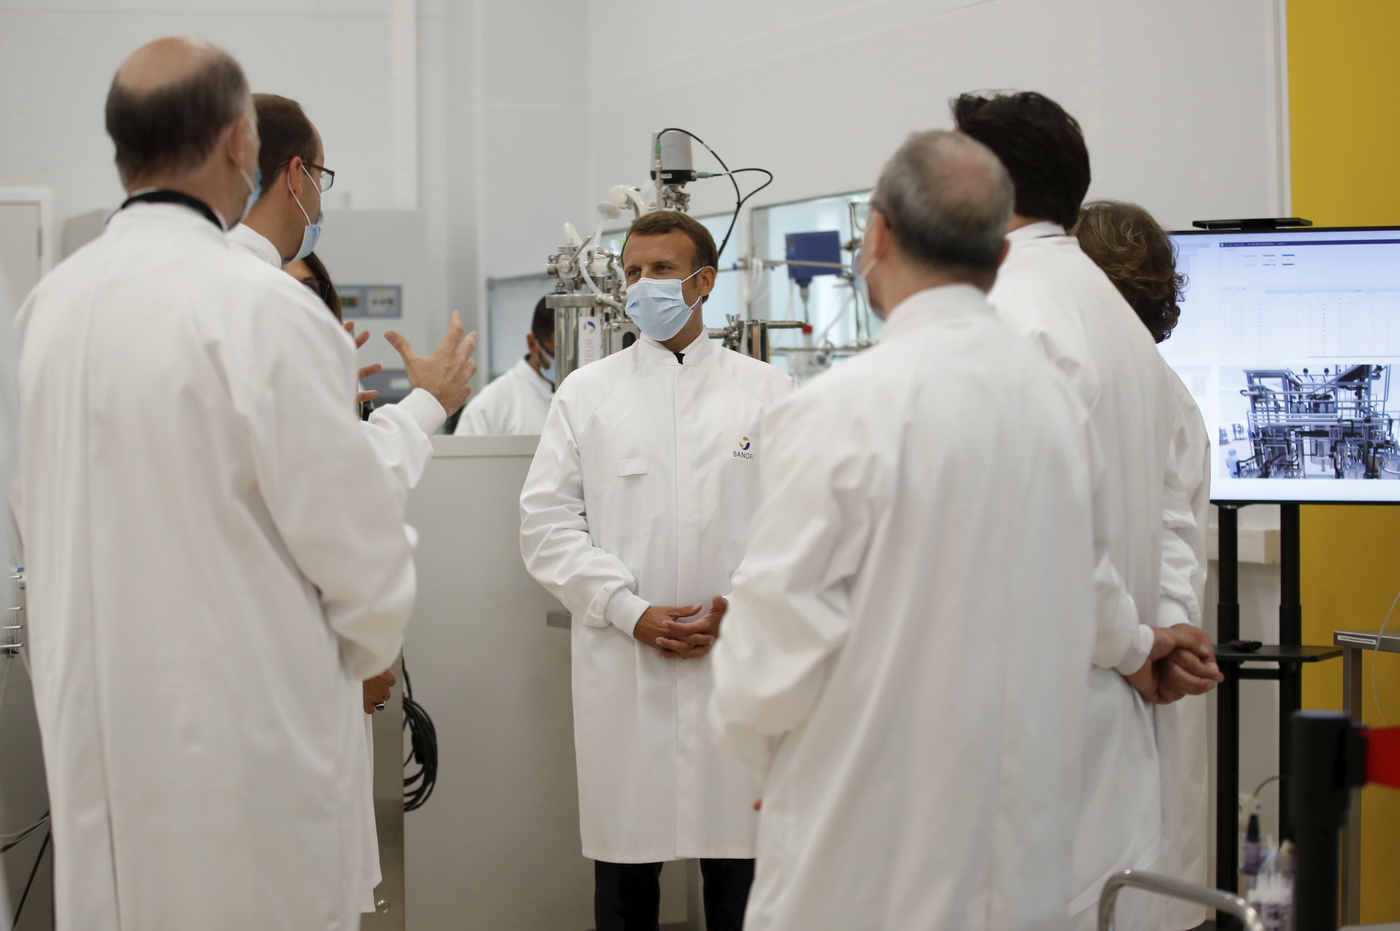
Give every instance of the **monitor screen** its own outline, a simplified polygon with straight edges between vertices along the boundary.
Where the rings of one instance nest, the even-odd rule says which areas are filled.
[[[1213,459],[1212,500],[1249,502],[1400,502],[1400,434],[1395,423],[1400,399],[1400,229],[1313,229],[1284,231],[1173,233],[1180,271],[1188,278],[1177,329],[1158,348],[1197,400],[1211,436]]]

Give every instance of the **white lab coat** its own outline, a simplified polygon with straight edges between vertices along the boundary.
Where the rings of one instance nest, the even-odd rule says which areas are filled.
[[[402,512],[409,491],[416,487],[433,453],[430,437],[446,420],[446,412],[430,393],[418,387],[397,404],[378,406],[360,426],[390,478],[396,502]],[[366,835],[362,843],[363,855],[360,908],[362,912],[374,912],[374,890],[382,880],[377,838],[377,830],[373,792],[374,759],[371,715],[363,718],[364,748],[368,776],[365,793],[359,802]],[[272,268],[282,268],[280,253],[271,241],[244,223],[227,233],[230,244],[241,248]],[[363,701],[357,696],[356,706],[363,715]]]
[[[409,491],[416,487],[433,453],[431,437],[445,422],[447,415],[439,402],[426,390],[417,387],[399,403],[377,406],[362,427],[382,464],[389,471],[397,500],[402,508]],[[277,249],[268,239],[246,225],[240,224],[228,233],[229,243],[240,247],[271,267],[281,269],[281,260]]]
[[[1168,463],[1163,532],[1162,598],[1157,621],[1162,627],[1184,622],[1203,627],[1204,592],[1207,572],[1207,533],[1210,501],[1210,439],[1198,406],[1176,373],[1168,370],[1177,416]],[[1173,704],[1155,707],[1156,731],[1162,776],[1164,840],[1160,871],[1192,882],[1207,883],[1208,765],[1207,704],[1205,696],[1188,696]],[[1207,919],[1205,908],[1173,900],[1166,902],[1167,930],[1174,931],[1197,927]]]
[[[808,931],[812,929],[1062,929],[1068,907],[1089,666],[1097,637],[1091,618],[1136,634],[1136,612],[1112,567],[1107,527],[1095,527],[1098,456],[1089,415],[1064,376],[1000,321],[978,289],[959,284],[917,293],[893,310],[879,345],[814,380],[764,420],[763,500],[714,655],[715,687],[708,714],[716,740],[767,778],[759,831],[757,873],[745,921],[747,931]]]
[[[537,435],[541,433],[553,394],[553,385],[534,370],[527,359],[521,359],[509,370],[488,384],[465,407],[454,431],[455,435]]]
[[[753,857],[756,781],[709,740],[704,711],[712,686],[710,657],[669,661],[631,638],[635,623],[648,606],[703,604],[729,592],[731,574],[744,556],[750,518],[759,502],[758,466],[766,452],[759,432],[763,411],[796,389],[788,376],[769,365],[720,347],[703,334],[684,350],[684,362],[649,338],[572,373],[557,390],[521,498],[521,552],[530,573],[571,611],[574,720],[583,855],[606,862],[653,862],[684,858],[744,858]]]
[[[117,213],[103,234],[41,281],[19,314],[22,451],[17,498],[27,557],[31,655],[53,817],[58,928],[70,931],[141,929],[352,929],[357,927],[365,781],[361,680],[387,668],[399,651],[415,588],[410,542],[390,483],[356,418],[354,347],[317,299],[289,277],[228,248],[224,231],[183,205],[139,204]]]
[[[1011,248],[989,297],[1003,319],[1034,342],[1070,378],[1091,416],[1104,457],[1107,488],[1102,500],[1108,525],[1117,529],[1112,556],[1145,625],[1156,625],[1160,597],[1165,471],[1175,419],[1168,373],[1146,328],[1107,277],[1055,223],[1041,222],[1009,233]],[[1071,927],[1088,929],[1096,926],[1098,898],[1107,876],[1126,868],[1157,869],[1162,839],[1162,799],[1153,710],[1100,655],[1090,673],[1087,755],[1074,869]],[[1119,928],[1160,928],[1160,901],[1143,896],[1119,912]],[[1144,628],[1146,648],[1152,637]]]

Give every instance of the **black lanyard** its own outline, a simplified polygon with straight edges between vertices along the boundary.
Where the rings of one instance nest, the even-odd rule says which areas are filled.
[[[177,191],[160,189],[138,193],[125,200],[118,211],[123,210],[135,203],[170,203],[185,206],[201,214],[223,232],[224,226],[216,212],[201,200],[187,194]]]

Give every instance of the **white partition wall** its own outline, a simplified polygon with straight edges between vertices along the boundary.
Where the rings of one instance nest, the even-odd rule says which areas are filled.
[[[416,557],[420,585],[417,605],[406,638],[404,656],[415,697],[434,719],[440,763],[436,792],[420,810],[405,815],[406,917],[412,931],[480,928],[495,931],[584,931],[592,926],[592,865],[580,853],[571,709],[569,632],[546,626],[546,614],[560,606],[526,574],[518,549],[518,498],[538,437],[434,437],[436,455],[409,501],[408,518],[420,535]]]

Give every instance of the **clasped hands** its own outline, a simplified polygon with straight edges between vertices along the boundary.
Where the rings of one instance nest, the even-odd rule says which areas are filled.
[[[1179,624],[1171,627],[1154,629],[1154,643],[1148,659],[1137,672],[1125,677],[1148,702],[1167,705],[1188,695],[1202,695],[1225,679],[1216,663],[1209,636],[1201,629],[1189,624]]]
[[[699,658],[709,652],[718,635],[720,624],[729,606],[723,596],[715,595],[710,610],[696,620],[686,621],[704,609],[704,604],[685,606],[651,606],[637,620],[633,633],[634,638],[645,645],[657,648],[659,657],[671,659],[686,659]]]

